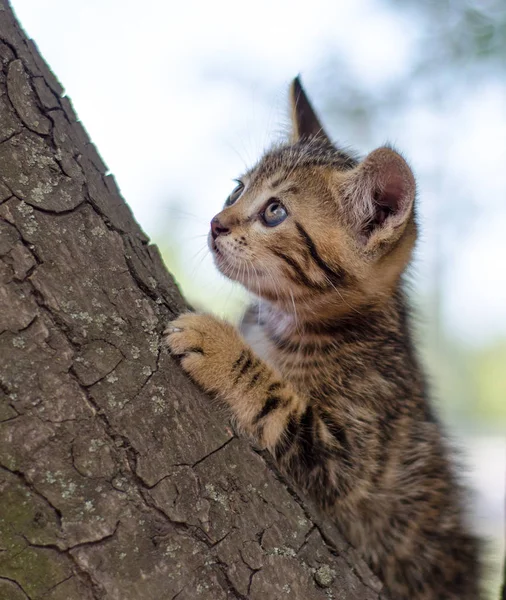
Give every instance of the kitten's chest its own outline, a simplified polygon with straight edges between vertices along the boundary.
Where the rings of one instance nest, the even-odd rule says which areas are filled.
[[[255,325],[248,328],[243,334],[248,343],[258,356],[282,375],[283,379],[290,381],[297,391],[312,394],[320,388],[325,387],[335,376],[335,366],[325,354],[314,350],[308,353],[303,344],[299,344],[295,341],[285,348],[278,347],[269,334],[260,326]]]

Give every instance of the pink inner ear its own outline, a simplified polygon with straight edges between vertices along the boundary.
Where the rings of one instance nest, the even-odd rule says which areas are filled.
[[[391,213],[396,213],[400,211],[404,208],[405,198],[406,192],[404,183],[400,177],[396,176],[390,176],[380,189],[379,187],[374,193],[374,204],[379,209],[386,209]]]
[[[361,233],[368,237],[379,227],[391,225],[394,229],[401,225],[409,216],[414,201],[415,191],[415,180],[409,167],[402,157],[392,149],[385,147],[376,150],[367,156],[361,164],[350,176],[350,206],[355,223],[361,227]]]
[[[373,192],[373,205],[374,215],[367,223],[365,230],[370,234],[376,228],[383,225],[387,218],[402,212],[405,202],[405,191],[402,179],[392,175],[387,182],[380,182],[384,184]]]

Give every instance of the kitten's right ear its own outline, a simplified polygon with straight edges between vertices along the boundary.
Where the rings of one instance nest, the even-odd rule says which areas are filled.
[[[290,87],[290,101],[292,130],[291,137],[293,143],[300,141],[302,139],[318,138],[323,141],[331,143],[316,115],[314,110],[303,88],[299,77],[297,76],[293,81]]]
[[[372,249],[379,244],[383,247],[396,241],[400,237],[413,213],[416,189],[415,179],[409,166],[401,155],[389,147],[382,147],[372,152],[354,169],[347,172],[342,187],[344,205],[348,219],[359,239],[364,245]]]

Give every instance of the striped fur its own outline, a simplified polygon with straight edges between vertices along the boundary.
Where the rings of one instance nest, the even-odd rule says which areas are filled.
[[[227,234],[209,240],[218,268],[227,276],[243,284],[257,297],[243,319],[241,332],[210,315],[183,314],[168,327],[166,341],[193,379],[228,405],[238,428],[271,452],[280,468],[341,528],[385,584],[392,600],[476,600],[479,596],[478,542],[466,526],[463,510],[465,495],[455,476],[441,428],[429,401],[424,376],[413,345],[402,279],[415,242],[414,183],[410,169],[397,153],[385,147],[361,161],[331,145],[318,122],[309,118],[312,135],[303,136],[308,104],[304,104],[305,113],[294,127],[297,134],[291,144],[270,150],[242,179],[245,188],[238,200],[217,215]],[[261,223],[262,212],[272,197],[283,203],[289,215],[281,225],[270,228]]]

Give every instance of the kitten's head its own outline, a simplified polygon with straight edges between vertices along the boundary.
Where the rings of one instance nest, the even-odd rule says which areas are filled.
[[[409,261],[416,237],[414,213],[415,183],[411,169],[398,153],[387,147],[379,148],[360,161],[333,145],[321,126],[299,82],[296,78],[291,87],[292,138],[289,144],[276,147],[264,155],[256,166],[239,178],[223,209],[211,222],[209,245],[219,270],[228,277],[239,282],[254,293],[289,310],[296,303],[298,311],[305,308],[311,313],[342,314],[359,306],[377,302],[391,294]]]

